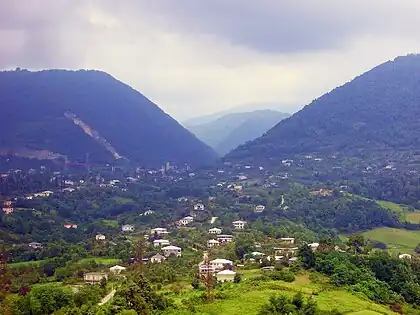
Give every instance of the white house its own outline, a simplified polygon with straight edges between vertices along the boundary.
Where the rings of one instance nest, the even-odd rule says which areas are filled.
[[[295,238],[287,237],[284,237],[280,238],[280,240],[282,243],[293,244],[295,243]]]
[[[198,203],[194,205],[194,210],[201,211],[202,211],[206,208],[205,207],[203,204],[199,203]]]
[[[126,268],[118,265],[114,266],[109,268],[109,269],[111,273],[116,274],[120,274],[121,272],[126,270]]]
[[[263,205],[257,205],[254,210],[255,213],[260,213],[264,211],[265,210],[265,206]]]
[[[207,231],[211,234],[221,234],[222,230],[223,229],[217,228],[212,228]]]
[[[45,191],[37,193],[36,193],[32,196],[37,197],[48,197],[52,195],[54,193],[51,191]]]
[[[133,232],[135,228],[134,225],[126,224],[127,225],[122,225],[122,231],[125,232]]]
[[[412,255],[408,254],[401,254],[397,257],[400,259],[411,259],[412,257]]]
[[[151,232],[151,235],[157,234],[158,235],[168,234],[168,232],[166,228],[153,228],[155,229],[151,229],[150,234]]]
[[[193,222],[194,220],[195,219],[191,216],[186,216],[188,217],[185,217],[180,220],[179,221],[180,224],[183,225],[187,225]]]
[[[84,274],[84,279],[85,283],[90,284],[100,283],[102,279],[108,279],[107,274],[102,272],[92,272]]]
[[[159,254],[156,254],[150,258],[150,261],[153,263],[160,263],[164,261],[165,259],[166,261],[166,257],[158,253]]]
[[[316,251],[320,244],[318,243],[311,243],[307,245],[314,251]]]
[[[210,263],[217,271],[225,269],[227,267],[233,267],[233,261],[225,259],[223,259],[217,258],[219,259],[215,259],[211,261],[210,262]]]
[[[176,246],[167,246],[162,248],[163,251],[165,256],[168,257],[171,255],[176,255],[174,256],[180,257],[181,255],[181,248]]]
[[[106,239],[105,235],[101,234],[97,234],[95,238],[96,240],[101,241],[105,240]]]
[[[149,210],[145,211],[145,212],[140,215],[142,216],[149,216],[154,214],[155,212],[151,210]]]
[[[218,234],[217,239],[219,242],[219,243],[223,244],[224,243],[228,243],[232,242],[233,238],[233,236],[231,235],[219,235]]]
[[[32,242],[28,244],[29,247],[35,249],[41,249],[43,247],[41,243],[37,242]]]
[[[233,282],[236,274],[236,272],[231,270],[222,270],[216,274],[216,278],[218,282]]]
[[[246,222],[244,221],[239,220],[237,221],[232,222],[233,225],[235,229],[244,229]]]
[[[154,247],[159,247],[166,246],[170,245],[170,242],[168,240],[160,239],[156,239],[158,240],[154,240],[153,243]]]
[[[216,240],[212,239],[207,242],[207,246],[208,248],[212,248],[212,247],[220,245],[220,242]]]

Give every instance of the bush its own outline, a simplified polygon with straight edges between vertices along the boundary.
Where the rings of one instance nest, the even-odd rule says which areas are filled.
[[[286,270],[283,270],[279,271],[275,271],[268,274],[268,277],[273,280],[281,280],[287,282],[293,282],[295,279],[295,275],[291,272]]]

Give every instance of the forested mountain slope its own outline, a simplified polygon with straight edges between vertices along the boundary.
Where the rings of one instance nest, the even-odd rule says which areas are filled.
[[[250,143],[243,145],[229,155],[228,159],[252,159],[263,161],[273,157],[285,157],[295,154],[317,153],[334,155],[339,154],[351,156],[359,156],[367,152],[375,152],[379,154],[395,151],[420,150],[420,55],[408,55],[380,65],[315,100],[293,116],[282,121],[260,138]]]
[[[88,153],[91,162],[109,162],[123,157],[133,162],[149,166],[159,165],[164,162],[199,164],[213,161],[216,157],[215,152],[200,141],[173,119],[143,95],[104,72],[79,70],[75,71],[53,70],[34,72],[23,70],[0,72],[0,111],[5,118],[0,126],[0,153],[23,156],[32,154],[61,156],[71,161],[84,161]]]

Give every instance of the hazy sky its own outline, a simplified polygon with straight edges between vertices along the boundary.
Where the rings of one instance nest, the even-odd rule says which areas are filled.
[[[184,0],[0,0],[0,68],[86,68],[103,70],[137,89],[179,120],[218,111],[248,103],[277,103],[285,111],[292,112],[326,92],[374,66],[396,56],[420,51],[420,0]]]

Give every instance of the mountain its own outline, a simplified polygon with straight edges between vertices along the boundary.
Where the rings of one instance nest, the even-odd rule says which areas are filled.
[[[195,126],[201,125],[218,119],[224,116],[231,114],[235,114],[264,110],[281,111],[285,108],[295,109],[297,105],[292,104],[283,104],[268,102],[263,102],[261,103],[251,103],[245,104],[238,106],[222,111],[214,113],[185,120],[182,124],[188,128]]]
[[[60,157],[70,161],[85,161],[87,154],[90,161],[103,163],[124,159],[144,166],[158,166],[165,162],[199,164],[210,162],[217,158],[217,154],[143,95],[122,82],[103,72],[81,70],[77,71],[57,70],[50,70],[35,72],[17,69],[18,70],[0,72],[0,110],[4,119],[0,125],[0,155],[13,155],[36,158],[53,158]]]
[[[272,157],[285,158],[294,154],[323,154],[357,156],[361,156],[365,154],[387,154],[391,152],[420,150],[420,55],[408,55],[380,65],[315,100],[300,111],[287,119],[283,120],[263,136],[250,143],[240,146],[226,158],[231,159],[252,159],[256,161],[266,161]]]
[[[269,110],[260,110],[256,111],[240,113],[236,113],[225,115],[213,121],[199,125],[189,126],[186,127],[201,140],[211,146],[221,155],[225,154],[239,145],[258,137],[268,130],[281,120],[289,116],[289,115],[277,111]]]

